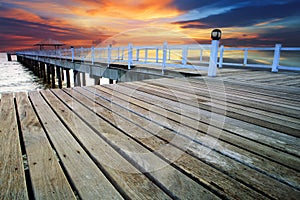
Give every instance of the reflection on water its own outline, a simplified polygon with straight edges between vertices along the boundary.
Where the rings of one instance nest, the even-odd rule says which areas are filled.
[[[13,61],[9,62],[7,60],[7,55],[4,53],[0,53],[0,93],[17,92],[23,92],[30,91],[47,88],[47,86],[43,84],[43,81],[32,73],[31,71],[27,69],[23,66],[20,63],[16,62],[16,57],[12,56]]]

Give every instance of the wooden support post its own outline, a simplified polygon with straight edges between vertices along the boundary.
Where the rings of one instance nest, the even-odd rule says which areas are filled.
[[[82,75],[82,86],[86,86],[86,73],[83,72]]]
[[[43,73],[42,74],[42,69],[40,63],[41,62],[36,61],[36,64],[38,72],[38,77],[41,78]]]
[[[28,68],[33,72],[34,72],[35,75],[35,70],[34,65],[32,61],[33,60],[27,59],[27,62],[26,63]]]
[[[7,59],[8,61],[12,61],[11,54],[8,53],[7,55]]]
[[[52,79],[51,84],[52,82],[52,88],[55,88],[55,66],[53,65],[51,65],[51,69]]]
[[[38,61],[34,61],[34,65],[36,66],[37,75],[40,79],[41,75],[40,69]]]
[[[33,66],[33,70],[35,75],[38,76],[38,70],[36,64],[37,63],[33,60],[31,60],[31,65]]]
[[[47,80],[46,77],[46,72],[45,63],[41,62],[40,64],[42,68],[43,74],[43,80],[45,84]]]
[[[95,76],[94,79],[94,85],[100,85],[100,77]]]
[[[28,68],[32,71],[34,71],[34,68],[32,64],[30,59],[26,59],[26,63]]]
[[[65,80],[64,75],[64,68],[62,66],[61,71],[61,76],[63,82]]]
[[[75,86],[81,86],[81,83],[80,72],[79,72],[75,70],[74,71],[74,82]]]
[[[71,87],[70,80],[70,70],[68,69],[66,69],[66,74],[67,84],[67,88],[70,88]]]
[[[56,66],[57,75],[58,81],[58,85],[61,90],[62,87],[62,83],[61,70],[59,66]]]
[[[51,82],[50,78],[51,70],[51,66],[48,64],[46,64],[47,72],[47,83],[50,84]]]

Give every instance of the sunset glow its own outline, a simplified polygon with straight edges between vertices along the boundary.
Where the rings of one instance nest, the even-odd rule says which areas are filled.
[[[248,1],[239,0],[225,1],[175,0],[165,0],[161,1],[153,0],[71,0],[61,1],[55,0],[51,1],[31,0],[27,1],[21,0],[4,1],[0,0],[0,34],[1,38],[0,51],[34,48],[34,44],[44,39],[51,38],[58,40],[66,44],[65,48],[72,46],[81,46],[86,47],[111,44],[116,45],[125,45],[132,42],[137,45],[150,44],[162,44],[165,40],[169,43],[210,43],[210,33],[213,28],[220,28],[223,32],[221,43],[227,46],[255,46],[266,45],[273,46],[277,43],[281,43],[285,46],[300,46],[300,15],[298,11],[300,4],[298,0]]]

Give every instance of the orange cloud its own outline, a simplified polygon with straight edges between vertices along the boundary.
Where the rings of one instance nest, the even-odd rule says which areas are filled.
[[[1,11],[1,16],[5,16],[6,18],[10,18],[20,20],[27,20],[31,22],[37,22],[39,23],[45,21],[41,19],[42,18],[34,14],[21,9],[12,8],[10,9],[9,9]]]
[[[162,18],[167,18],[177,16],[182,13],[182,12],[175,8],[169,6],[172,0],[165,0],[161,1],[153,0],[142,0],[138,1],[134,0],[109,0],[97,1],[75,0],[79,3],[84,7],[75,7],[71,8],[72,12],[81,16],[98,17],[104,16],[107,17],[132,19],[141,20],[148,20]]]

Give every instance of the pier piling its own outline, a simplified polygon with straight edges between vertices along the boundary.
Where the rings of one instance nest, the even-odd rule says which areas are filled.
[[[7,53],[7,59],[8,61],[12,61],[11,54]]]
[[[47,72],[47,83],[50,84],[51,82],[51,77],[50,76],[51,72],[51,68],[49,64],[46,64]]]
[[[66,69],[66,74],[67,84],[67,88],[70,88],[71,87],[70,80],[70,70],[68,69]]]
[[[62,82],[61,69],[59,66],[56,66],[57,75],[58,81],[58,85],[61,90],[62,87]]]
[[[52,81],[51,79],[52,88],[55,88],[55,66],[54,65],[50,65],[51,67],[51,72],[52,76],[51,74]]]
[[[42,70],[42,71],[43,76],[42,74],[43,78],[44,83],[48,82],[47,81],[46,74],[45,63],[41,62],[40,61],[40,66]]]

